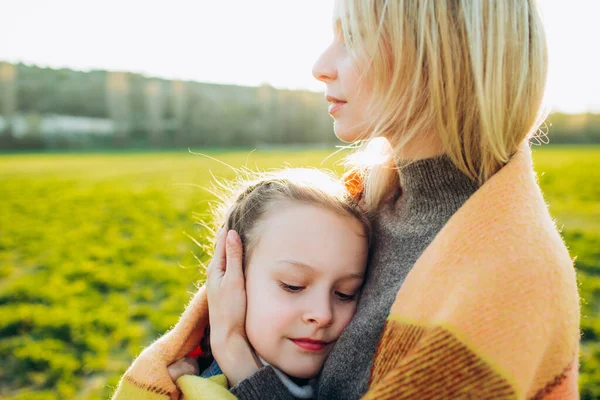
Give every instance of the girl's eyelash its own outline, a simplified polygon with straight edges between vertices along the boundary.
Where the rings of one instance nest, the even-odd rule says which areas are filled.
[[[284,290],[291,293],[297,293],[301,291],[306,287],[302,286],[298,286],[286,284],[286,283],[281,281],[277,284]],[[341,301],[346,302],[354,301],[356,298],[356,294],[349,295],[344,293],[339,292],[335,292],[336,295]]]
[[[302,286],[296,286],[287,284],[281,281],[280,280],[279,285],[280,287],[285,290],[291,293],[296,293],[301,291],[301,290],[305,288]]]
[[[351,301],[355,300],[356,296],[356,294],[350,295],[339,292],[336,292],[336,294],[341,301]]]

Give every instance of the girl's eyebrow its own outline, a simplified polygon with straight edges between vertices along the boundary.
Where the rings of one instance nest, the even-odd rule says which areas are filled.
[[[355,280],[363,280],[364,278],[364,274],[355,273],[351,273],[351,274],[346,275],[338,280],[338,281]]]
[[[309,270],[314,273],[315,268],[305,263],[299,261],[286,259],[281,259],[276,261],[279,263],[283,263],[294,266],[299,267],[303,269]]]
[[[297,267],[314,272],[315,268],[305,263],[299,261],[286,259],[277,260],[278,263],[282,263],[293,266]],[[356,279],[364,280],[364,274],[356,273],[351,273],[346,275],[339,279],[340,281],[345,280],[358,280]]]

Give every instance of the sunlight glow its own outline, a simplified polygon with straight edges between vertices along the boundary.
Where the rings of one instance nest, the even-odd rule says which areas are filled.
[[[83,70],[100,69],[131,71],[165,78],[255,86],[266,83],[279,88],[324,90],[323,85],[311,76],[312,64],[331,38],[331,19],[334,0],[304,0],[299,2],[275,0],[245,1],[174,0],[168,3],[136,0],[123,1],[84,2],[76,0],[4,0],[0,14],[0,37],[4,38],[0,51],[0,60]],[[592,41],[600,38],[600,25],[595,21],[600,13],[600,0],[540,0],[546,23],[551,62],[546,102],[552,109],[572,112],[593,111],[600,112],[600,54],[592,46]]]

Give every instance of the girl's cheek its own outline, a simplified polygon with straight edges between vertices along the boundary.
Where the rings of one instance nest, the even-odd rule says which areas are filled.
[[[350,322],[355,314],[357,305],[356,301],[352,302],[352,303],[344,305],[342,309],[339,312],[339,317],[340,329],[343,330]]]
[[[248,309],[247,313],[248,317],[253,319],[255,323],[262,323],[265,321],[273,320],[273,318],[279,318],[289,310],[290,296],[275,284],[267,284],[253,288],[252,292],[248,291]]]
[[[257,324],[265,318],[265,314],[268,314],[272,305],[271,297],[264,281],[256,279],[250,283],[247,287],[247,324]]]

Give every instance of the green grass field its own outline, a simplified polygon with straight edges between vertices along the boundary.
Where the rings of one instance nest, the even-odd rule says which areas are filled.
[[[222,178],[232,178],[234,173],[227,167],[206,157],[181,152],[177,153],[60,155],[0,155],[0,360],[0,397],[4,399],[100,399],[109,397],[120,376],[140,350],[175,323],[194,289],[194,283],[203,278],[197,259],[206,260],[206,256],[187,235],[202,239],[203,231],[196,221],[198,217],[208,216],[210,173]],[[543,191],[577,265],[582,301],[581,391],[583,399],[600,398],[600,164],[600,147],[548,147],[535,149],[534,158]],[[303,150],[218,153],[210,154],[226,164],[265,169],[287,165],[332,167],[333,159],[321,164],[329,151]]]

